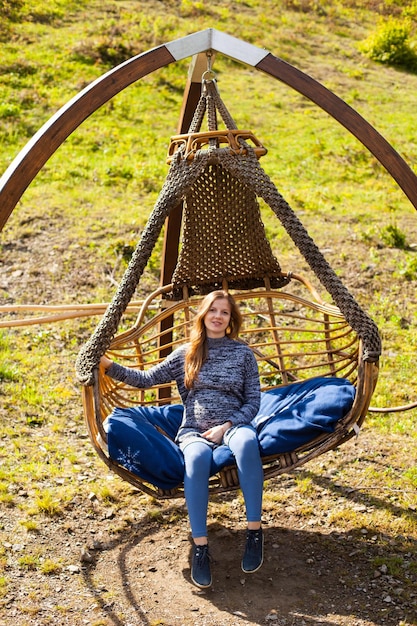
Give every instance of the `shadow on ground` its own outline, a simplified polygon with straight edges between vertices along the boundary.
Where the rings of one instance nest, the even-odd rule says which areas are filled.
[[[263,567],[254,575],[246,575],[239,569],[244,543],[244,526],[235,531],[225,524],[215,523],[210,526],[209,534],[212,557],[213,587],[202,592],[191,584],[189,567],[191,547],[187,519],[178,520],[179,504],[174,504],[164,511],[164,520],[174,516],[178,519],[174,524],[157,523],[151,520],[136,525],[95,549],[93,562],[83,570],[85,582],[109,621],[116,626],[165,624],[174,626],[201,624],[224,626],[239,624],[313,625],[324,624],[328,626],[345,624],[385,626],[417,623],[414,619],[416,596],[412,596],[412,573],[403,572],[402,580],[396,579],[386,567],[378,568],[378,564],[394,559],[403,563],[410,562],[417,551],[416,541],[397,541],[395,536],[374,535],[372,529],[360,529],[346,533],[330,533],[328,528],[297,528],[295,521],[282,510],[277,515],[280,523],[265,525],[265,559]],[[340,492],[341,497],[386,509],[395,515],[414,514],[381,499],[356,491],[347,492],[326,480],[326,487]]]

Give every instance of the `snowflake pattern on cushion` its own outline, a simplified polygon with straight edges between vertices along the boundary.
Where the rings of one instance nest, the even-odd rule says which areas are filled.
[[[140,456],[141,450],[132,451],[130,446],[125,450],[119,448],[117,456],[115,460],[129,471],[133,472],[141,467]]]

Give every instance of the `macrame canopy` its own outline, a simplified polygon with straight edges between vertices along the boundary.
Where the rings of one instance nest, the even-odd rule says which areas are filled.
[[[105,353],[119,362],[134,367],[145,368],[159,362],[173,349],[187,340],[192,318],[201,297],[214,289],[225,288],[231,291],[240,304],[245,322],[242,337],[252,348],[258,360],[263,390],[319,376],[346,377],[357,386],[354,406],[338,424],[334,433],[319,437],[296,450],[264,460],[265,478],[291,470],[347,440],[357,432],[366,414],[376,382],[381,344],[377,327],[336,275],[296,215],[259,164],[259,158],[268,151],[250,130],[239,130],[219,94],[209,55],[208,70],[202,75],[200,95],[187,132],[172,137],[168,152],[169,171],[161,192],[119,287],[101,322],[80,352],[76,365],[78,378],[83,385],[84,410],[92,442],[98,453],[116,473],[147,493],[163,498],[182,496],[182,484],[172,491],[164,491],[147,483],[109,457],[103,422],[116,406],[152,405],[178,401],[177,391],[170,385],[152,390],[133,390],[104,376],[99,367],[100,358]],[[333,299],[334,305],[326,304],[306,280],[290,272],[283,272],[266,236],[258,199],[262,199],[274,212],[320,282]],[[162,269],[162,286],[148,297],[132,329],[116,335],[122,316],[135,291],[165,222],[167,226],[165,237],[165,265]],[[238,488],[236,467],[229,467],[211,479],[212,492]],[[168,255],[169,221],[176,218],[176,231],[182,233],[179,245]],[[307,290],[307,297],[301,297],[282,289],[295,280]],[[208,130],[202,130],[204,117],[207,121]]]
[[[190,294],[198,293],[205,294],[223,285],[226,280],[230,289],[248,289],[264,285],[264,277],[268,277],[273,287],[280,287],[289,282],[284,276],[266,238],[255,190],[243,182],[222,163],[230,156],[255,161],[267,151],[251,131],[237,129],[236,125],[220,97],[214,77],[208,80],[203,75],[201,95],[188,133],[172,137],[168,152],[168,162],[172,162],[174,155],[181,160],[189,162],[197,158],[204,162],[204,166],[184,198],[184,215],[182,245],[177,264],[172,278],[174,299],[182,298],[184,288],[188,289]],[[200,131],[205,113],[207,117],[208,131]],[[218,115],[222,118],[227,130],[218,130]]]

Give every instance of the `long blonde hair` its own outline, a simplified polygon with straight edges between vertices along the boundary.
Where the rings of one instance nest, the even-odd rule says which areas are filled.
[[[189,346],[186,353],[184,371],[185,369],[184,383],[187,388],[191,389],[198,377],[199,372],[203,364],[207,357],[207,334],[204,319],[215,300],[222,299],[227,299],[231,308],[231,315],[229,324],[226,330],[226,335],[232,339],[234,339],[238,336],[242,322],[242,317],[239,308],[234,299],[229,293],[223,290],[218,290],[210,293],[203,299],[195,316],[190,334],[190,339]]]

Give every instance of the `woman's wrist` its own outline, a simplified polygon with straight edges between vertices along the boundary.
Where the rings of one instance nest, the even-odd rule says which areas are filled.
[[[222,425],[223,429],[223,435],[231,428],[232,424],[229,420]]]
[[[100,360],[100,364],[103,368],[105,372],[112,366],[113,362],[112,360],[105,356],[102,356]]]

